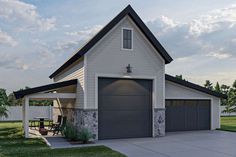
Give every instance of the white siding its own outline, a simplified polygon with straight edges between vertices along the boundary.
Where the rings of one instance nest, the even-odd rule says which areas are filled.
[[[74,79],[78,79],[77,89],[76,94],[77,92],[77,96],[75,105],[72,105],[73,107],[78,108],[83,108],[84,104],[84,61],[82,58],[64,70],[55,77],[54,76],[54,81],[57,82],[59,82]],[[63,107],[67,105],[68,106],[66,103]],[[63,106],[63,103],[62,104]]]
[[[166,99],[185,99],[183,98],[190,99],[208,99],[212,101],[211,116],[211,128],[214,129],[215,129],[220,127],[220,98],[215,97],[211,95],[206,94],[196,90],[179,85],[172,82],[166,81],[166,89],[165,91]]]
[[[133,77],[137,76],[150,77],[156,77],[156,84],[155,88],[156,92],[155,96],[156,100],[154,107],[159,108],[164,108],[164,68],[165,64],[163,59],[156,51],[136,26],[136,25],[127,17],[122,20],[99,42],[85,55],[86,61],[85,65],[86,69],[87,76],[86,74],[87,101],[86,108],[96,109],[97,107],[95,101],[96,83],[96,75],[106,74],[120,76],[125,76],[126,67],[129,63],[133,67],[131,76]],[[122,27],[127,27],[133,29],[133,50],[122,50],[121,45],[121,33]]]

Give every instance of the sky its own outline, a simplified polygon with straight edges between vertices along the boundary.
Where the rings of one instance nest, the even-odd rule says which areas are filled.
[[[179,1],[167,0],[149,0],[145,1],[139,0],[98,0],[49,0],[0,0],[0,88],[6,88],[8,93],[17,90],[26,86],[33,87],[47,84],[53,82],[47,77],[60,66],[78,49],[97,32],[129,4],[130,4],[150,29],[172,57],[174,61],[166,66],[166,73],[173,75],[177,75],[182,74],[185,79],[201,85],[208,79],[215,83],[217,80],[221,84],[226,84],[231,85],[236,78],[236,2],[232,0],[183,0]]]

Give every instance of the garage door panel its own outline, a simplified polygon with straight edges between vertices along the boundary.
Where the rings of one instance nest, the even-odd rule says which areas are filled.
[[[206,101],[199,101],[198,104],[198,122],[199,130],[205,130],[210,129],[210,125],[207,124],[209,123],[207,123],[210,118],[210,105],[207,105],[208,102]]]
[[[152,86],[149,81],[145,82],[142,81],[144,80],[134,80],[124,79],[120,80],[116,79],[102,79],[101,83],[99,83],[99,94],[102,95],[111,95],[109,96],[116,95],[150,95],[151,90]],[[117,90],[114,90],[115,89]]]
[[[166,131],[180,131],[201,130],[209,130],[210,128],[210,101],[208,100],[166,100]]]
[[[98,133],[99,139],[127,138],[140,137],[148,137],[152,136],[152,89],[152,81],[148,80],[137,80],[117,79],[103,78],[99,78],[98,92]]]
[[[101,121],[106,120],[106,124],[121,123],[125,124],[125,122],[124,121],[126,121],[128,123],[134,122],[135,123],[143,123],[150,124],[146,122],[152,117],[145,116],[147,117],[143,117],[143,115],[146,115],[150,113],[149,111],[145,111],[136,110],[132,111],[102,111],[99,113],[103,115],[98,119]],[[121,120],[125,120],[123,121]]]
[[[151,103],[150,96],[131,96],[133,97],[127,96],[100,96],[99,104],[101,104],[101,106],[103,109],[104,110],[117,110],[115,111],[124,110],[151,110],[151,106],[150,105],[148,106],[142,105],[146,103],[150,104]]]
[[[197,107],[197,102],[195,101],[188,100],[184,102],[185,104],[185,125],[186,125],[185,127],[187,131],[190,130],[198,130],[198,124],[196,123],[198,119],[197,118],[198,115],[196,114],[199,112],[196,112],[198,108]]]
[[[166,112],[168,116],[165,117],[168,119],[166,123],[169,123],[166,125],[168,125],[167,127],[169,131],[175,131],[173,130],[177,129],[181,131],[185,130],[184,129],[184,127],[182,121],[186,120],[185,119],[184,115],[182,113],[183,110],[185,109],[183,104],[181,103],[183,102],[171,102],[170,104],[166,106]]]

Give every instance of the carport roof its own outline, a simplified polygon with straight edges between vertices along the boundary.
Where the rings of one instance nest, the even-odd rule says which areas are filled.
[[[68,86],[77,84],[77,79],[73,79],[73,80],[66,81],[55,83],[49,84],[42,86],[31,88],[23,90],[13,92],[17,100],[18,99],[23,98],[24,96],[36,93],[50,91],[56,90],[56,89]]]
[[[166,80],[172,82],[177,83],[175,84],[179,84],[186,87],[194,89],[207,94],[212,95],[216,97],[222,98],[226,99],[227,97],[227,95],[217,92],[211,90],[196,84],[183,80],[177,78],[167,74],[166,73],[165,78]]]

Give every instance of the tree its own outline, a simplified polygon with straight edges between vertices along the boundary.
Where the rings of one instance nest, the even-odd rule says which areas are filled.
[[[228,95],[230,88],[231,87],[223,84],[221,86],[221,92],[224,94]]]
[[[182,75],[181,73],[180,75],[176,75],[175,77],[181,80],[185,80]]]
[[[16,99],[13,93],[10,93],[8,96],[8,101],[10,106],[21,106],[23,103],[23,99]]]
[[[228,98],[228,102],[231,107],[233,107],[233,109],[234,111],[232,112],[236,112],[236,106],[235,108],[236,104],[236,79],[233,84],[231,89],[229,91]]]
[[[0,117],[8,117],[7,110],[7,108],[5,107],[9,106],[8,99],[6,92],[6,90],[1,88],[0,89]]]
[[[224,111],[223,109],[223,113],[228,113],[229,117],[231,113],[235,112],[235,109],[233,107],[232,109],[230,105],[226,105]]]
[[[235,80],[232,86],[235,90],[236,88],[236,80]]]
[[[213,90],[213,83],[210,82],[210,80],[206,80],[205,85],[204,83],[204,87],[209,88],[207,89]]]
[[[221,93],[221,89],[219,83],[217,82],[214,88],[215,91]]]
[[[230,104],[229,103],[228,101],[229,101],[229,96],[230,86],[228,86],[223,84],[219,87],[221,87],[221,92],[226,95],[228,96],[228,98],[226,99],[221,99],[221,104],[222,106],[226,106]],[[227,107],[229,108],[230,106]]]
[[[223,85],[221,87],[222,93],[227,94],[227,99],[223,100],[222,101],[222,105],[225,105],[226,107],[224,111],[223,112],[229,113],[229,114],[233,112],[236,112],[236,106],[235,108],[236,102],[236,82],[235,80],[232,86],[232,88],[229,87],[231,86]]]

